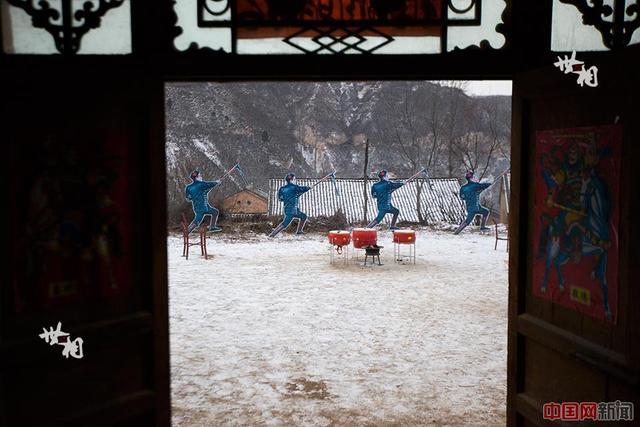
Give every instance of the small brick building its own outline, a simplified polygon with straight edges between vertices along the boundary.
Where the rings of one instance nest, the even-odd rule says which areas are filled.
[[[267,195],[263,195],[259,190],[251,189],[244,189],[225,198],[222,204],[223,212],[228,215],[241,214],[266,214],[268,209]]]

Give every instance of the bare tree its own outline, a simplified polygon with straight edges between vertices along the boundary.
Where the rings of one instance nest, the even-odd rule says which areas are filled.
[[[409,172],[413,173],[427,162],[427,167],[435,158],[435,152],[438,148],[438,141],[439,127],[438,123],[440,112],[433,112],[430,86],[418,85],[414,82],[405,82],[400,84],[398,90],[382,98],[381,103],[386,120],[379,123],[376,129],[381,141],[397,149],[408,165]],[[421,188],[419,185],[416,203],[416,210],[419,221],[424,222],[420,198]]]
[[[365,149],[364,160],[363,183],[363,198],[364,202],[363,217],[365,223],[368,222],[367,214],[368,200],[368,178],[369,178],[368,174],[369,152],[369,138],[365,136]]]
[[[453,142],[452,146],[458,157],[460,164],[469,170],[475,171],[478,179],[482,179],[488,171],[489,167],[494,164],[498,155],[508,149],[508,141],[500,134],[498,118],[498,106],[495,100],[488,107],[481,110],[474,106],[469,105],[465,110],[465,116],[464,121],[466,128],[466,132]],[[470,126],[475,123],[481,120],[478,116],[481,116],[487,127],[486,131],[472,131]]]
[[[440,81],[436,82],[445,89],[444,94],[446,101],[446,115],[443,124],[447,158],[447,176],[450,177],[454,175],[455,153],[453,143],[459,135],[460,130],[462,126],[460,122],[462,109],[467,96],[465,93],[469,85],[469,81],[456,80],[454,81]]]
[[[451,143],[459,136],[461,127],[459,120],[466,96],[464,90],[469,84],[465,81],[440,81],[430,85],[419,85],[414,82],[405,82],[393,96],[385,97],[381,101],[386,119],[376,127],[381,140],[397,148],[413,173],[424,166],[431,171],[440,167],[440,156],[444,151],[447,156],[447,168],[451,177],[457,157]],[[424,224],[425,220],[422,210],[422,200],[424,181],[417,181],[416,213],[420,222]]]

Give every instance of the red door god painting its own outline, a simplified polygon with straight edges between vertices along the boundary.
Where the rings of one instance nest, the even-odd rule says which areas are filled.
[[[619,181],[622,135],[622,126],[608,126],[540,131],[536,132],[535,160],[534,226],[533,295],[543,298],[597,318],[615,322],[617,309],[619,194]]]

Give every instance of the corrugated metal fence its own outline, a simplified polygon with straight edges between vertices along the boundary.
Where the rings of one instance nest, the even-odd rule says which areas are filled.
[[[464,206],[458,195],[460,187],[456,178],[435,178],[430,180],[433,188],[430,188],[424,179],[415,180],[392,193],[392,204],[400,210],[399,221],[419,222],[416,206],[418,186],[422,185],[421,204],[422,212],[428,224],[444,222],[457,224],[461,222],[465,215]],[[333,183],[329,180],[320,183],[316,188],[300,197],[300,209],[310,217],[327,216],[333,216],[340,207],[349,222],[363,221],[363,209],[364,205],[363,190],[363,179],[355,179],[337,178],[336,185],[340,197],[335,192]],[[283,205],[277,198],[278,189],[285,184],[284,179],[270,179],[269,186],[268,209],[269,216],[283,215]],[[371,187],[377,180],[371,180],[367,181],[367,220],[374,218],[377,213],[376,201],[370,196]],[[303,179],[297,179],[298,185],[311,186],[317,183],[319,179]],[[384,222],[389,222],[392,216],[388,215]]]

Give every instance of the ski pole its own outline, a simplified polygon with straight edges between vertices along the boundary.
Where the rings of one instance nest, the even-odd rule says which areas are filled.
[[[233,167],[228,170],[218,181],[220,181],[220,182],[229,175],[240,165],[237,162]]]
[[[236,165],[236,169],[237,173],[241,176],[246,188],[248,185],[248,181],[247,183],[246,175],[242,168],[241,168],[239,163],[237,164]]]
[[[491,183],[487,189],[490,188],[498,182],[500,181],[503,176],[510,172],[510,168],[508,168],[497,176],[495,180]]]
[[[326,179],[332,177],[330,178],[335,178],[335,170],[324,177],[320,179],[320,180],[310,187],[309,191],[318,185]]]
[[[426,175],[426,169],[424,168],[409,178],[404,181],[403,180],[403,185],[406,184],[419,176],[419,175],[424,174]],[[428,175],[427,176],[428,178]]]

